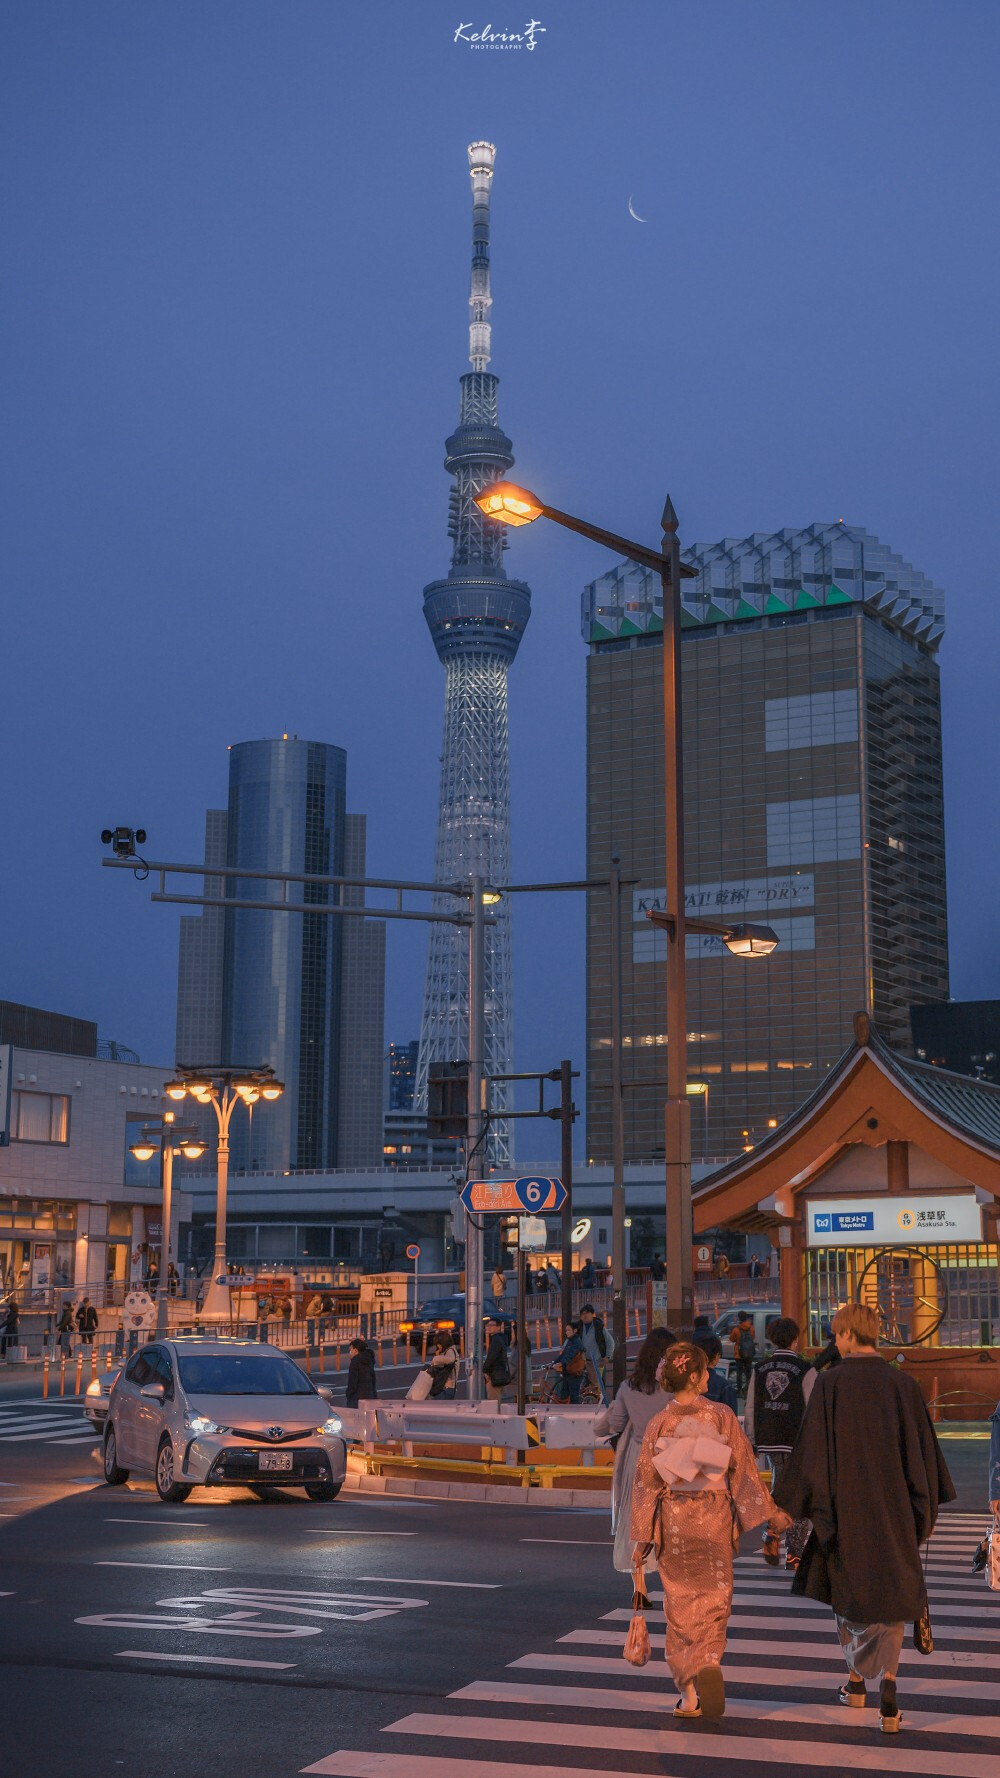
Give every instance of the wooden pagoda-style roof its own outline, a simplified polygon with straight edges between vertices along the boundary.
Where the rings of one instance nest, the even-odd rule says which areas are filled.
[[[911,1144],[954,1175],[1000,1200],[1000,1087],[907,1058],[887,1046],[865,1014],[855,1015],[855,1039],[821,1084],[793,1115],[749,1152],[728,1163],[702,1183],[693,1196],[694,1234],[722,1224],[761,1229],[793,1216],[795,1195],[819,1187],[823,1176],[849,1147],[862,1143],[873,1149],[889,1144]]]

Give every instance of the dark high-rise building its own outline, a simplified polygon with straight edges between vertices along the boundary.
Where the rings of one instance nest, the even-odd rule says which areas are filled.
[[[283,1096],[251,1119],[234,1117],[230,1138],[233,1166],[258,1170],[379,1165],[382,1145],[382,1016],[384,988],[384,924],[355,917],[206,908],[202,914],[181,920],[177,1028],[177,1062],[190,1065],[271,1065],[286,1087]],[[346,815],[346,753],[334,746],[285,738],[231,747],[228,810],[209,812],[206,825],[206,895],[220,895],[222,881],[210,868],[363,876],[365,863],[365,817]],[[279,901],[285,886],[262,878],[229,876],[226,892],[231,898]],[[303,884],[292,898],[321,905],[338,893],[332,887]]]
[[[690,934],[687,941],[688,1058],[694,1156],[730,1156],[787,1116],[814,1088],[850,1040],[852,1014],[867,1007],[891,1044],[910,1047],[910,1003],[947,999],[948,981],[938,644],[943,631],[943,596],[925,578],[863,530],[843,525],[815,526],[685,551],[698,576],[682,583],[686,898],[688,913],[768,922],[778,932],[780,947],[768,961],[732,958],[715,938]],[[585,589],[584,631],[588,644],[588,873],[603,876],[617,848],[625,877],[635,879],[622,914],[625,1158],[651,1158],[662,1151],[665,1086],[665,938],[644,917],[663,894],[662,599],[658,577],[625,563]],[[600,1162],[610,1153],[609,947],[606,893],[593,893],[588,912],[588,1155]]]
[[[414,1105],[419,1049],[419,1040],[415,1039],[406,1044],[390,1043],[385,1054],[386,1078],[386,1110],[392,1112],[411,1111]]]
[[[1000,1000],[985,1000],[911,1006],[910,1019],[914,1051],[917,1057],[950,1071],[985,1079],[1000,1084]]]

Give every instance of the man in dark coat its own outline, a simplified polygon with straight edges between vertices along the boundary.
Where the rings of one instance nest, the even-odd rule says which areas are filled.
[[[934,1529],[940,1504],[956,1495],[917,1382],[903,1371],[882,1361],[877,1351],[878,1321],[875,1310],[855,1302],[838,1310],[832,1324],[842,1362],[823,1371],[815,1383],[795,1446],[774,1491],[775,1502],[796,1519],[807,1518],[814,1524],[791,1590],[832,1605],[850,1675],[838,1696],[843,1704],[862,1708],[867,1701],[865,1679],[880,1677],[880,1725],[884,1733],[897,1733],[902,1720],[897,1701],[896,1678],[905,1624],[920,1619],[927,1599],[919,1546]]]
[[[356,1408],[362,1400],[377,1399],[377,1388],[374,1351],[362,1337],[351,1342],[350,1350],[351,1354],[348,1370],[345,1395],[346,1406]]]

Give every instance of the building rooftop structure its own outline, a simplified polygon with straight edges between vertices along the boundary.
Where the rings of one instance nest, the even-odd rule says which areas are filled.
[[[944,593],[866,529],[838,521],[720,540],[713,544],[695,544],[682,551],[682,561],[697,572],[682,583],[682,628],[745,626],[774,618],[782,622],[861,602],[933,650],[944,633]],[[659,577],[648,569],[625,561],[585,587],[582,612],[584,640],[596,646],[662,632],[662,587]]]

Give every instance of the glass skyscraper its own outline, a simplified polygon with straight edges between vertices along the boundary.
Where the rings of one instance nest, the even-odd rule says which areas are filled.
[[[282,1098],[248,1118],[234,1117],[230,1144],[234,1168],[284,1170],[379,1164],[382,1141],[382,1011],[384,988],[384,925],[358,918],[212,908],[181,921],[176,1060],[187,1065],[272,1066],[287,1088]],[[346,752],[336,746],[284,738],[238,744],[230,749],[228,810],[208,812],[205,864],[258,871],[364,875],[364,817],[346,815]],[[286,895],[283,883],[229,876],[227,896],[278,902]],[[338,893],[331,886],[289,885],[288,899],[321,905]],[[206,894],[218,894],[221,880],[206,874]]]
[[[696,547],[684,553],[698,577],[682,583],[686,895],[688,914],[765,921],[779,934],[780,947],[767,962],[731,958],[717,939],[691,934],[687,941],[688,1066],[694,1156],[722,1158],[754,1142],[804,1100],[850,1041],[852,1014],[867,1009],[893,1045],[910,1047],[909,1005],[947,1000],[948,976],[938,646],[943,630],[943,594],[865,531],[838,523]],[[626,879],[622,959],[626,1159],[649,1159],[662,1152],[665,1085],[665,938],[644,916],[663,894],[662,601],[658,577],[625,563],[585,589],[583,605],[588,657],[588,875],[604,876],[616,848]],[[592,893],[588,913],[588,1156],[603,1161],[610,1155],[610,960],[606,892]]]

